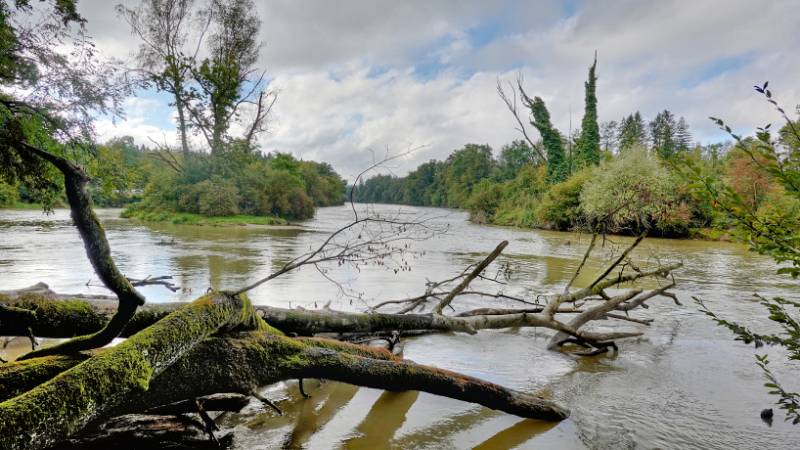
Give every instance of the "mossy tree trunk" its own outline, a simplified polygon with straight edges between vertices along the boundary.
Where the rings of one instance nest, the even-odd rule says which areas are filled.
[[[122,343],[95,355],[26,392],[0,403],[0,448],[9,449],[45,448],[66,438],[111,409],[121,404],[133,393],[147,390],[152,379],[205,339],[218,332],[243,327],[247,329],[265,328],[247,300],[218,293],[212,293],[173,313]]]

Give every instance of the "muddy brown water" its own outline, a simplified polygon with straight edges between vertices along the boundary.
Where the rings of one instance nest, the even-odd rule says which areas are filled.
[[[282,418],[254,402],[242,414],[224,420],[236,433],[235,448],[450,449],[605,448],[790,449],[800,447],[800,428],[784,423],[779,411],[771,427],[759,420],[759,410],[772,406],[751,347],[732,341],[728,332],[713,325],[694,305],[691,296],[703,297],[709,306],[728,317],[764,330],[765,312],[752,298],[753,292],[797,298],[798,283],[776,274],[772,261],[735,244],[695,241],[648,239],[635,255],[642,261],[684,261],[685,267],[676,273],[681,307],[666,299],[655,299],[650,309],[633,313],[637,317],[657,319],[641,338],[620,342],[620,353],[581,359],[544,350],[550,332],[534,329],[485,330],[474,336],[455,334],[418,337],[406,340],[404,356],[412,360],[470,374],[525,391],[542,391],[572,409],[571,418],[557,424],[526,420],[470,404],[417,392],[391,393],[330,382],[306,382],[311,399],[302,400],[294,381],[267,387],[264,392],[284,409]],[[323,208],[299,230],[250,227],[144,226],[119,218],[119,210],[100,210],[118,264],[129,277],[172,274],[183,291],[173,294],[157,286],[143,289],[150,302],[190,300],[210,287],[233,288],[264,275],[310,247],[353,217],[348,207]],[[334,268],[330,274],[371,299],[402,298],[423,292],[426,280],[444,279],[479,260],[504,238],[511,243],[498,261],[509,267],[512,275],[504,289],[506,293],[529,296],[560,291],[581,258],[589,239],[578,234],[520,230],[471,224],[463,211],[378,205],[377,211],[412,217],[423,215],[433,222],[448,226],[448,232],[413,247],[425,253],[412,260],[412,270],[398,273],[370,266],[362,269]],[[106,293],[93,274],[65,209],[47,217],[38,211],[0,210],[0,281],[4,289],[20,288],[43,280],[58,292]],[[335,309],[363,310],[364,305],[339,295],[337,288],[311,268],[286,275],[256,289],[251,295],[255,302],[283,306],[318,307],[329,301]],[[758,353],[771,353],[775,372],[794,389],[800,364],[787,364],[776,349],[759,349]],[[611,250],[627,240],[616,236],[589,264],[576,286],[588,281],[592,272],[598,271]],[[458,298],[457,309],[494,305],[514,307],[497,300]],[[600,326],[640,326],[604,324]]]

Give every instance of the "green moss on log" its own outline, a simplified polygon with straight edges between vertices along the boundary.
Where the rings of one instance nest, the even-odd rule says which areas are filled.
[[[221,331],[228,331],[240,328],[263,329],[265,325],[246,298],[239,298],[216,292],[207,295],[168,315],[154,325],[138,333],[122,343],[83,362],[29,391],[0,403],[0,449],[39,449],[57,443],[124,401],[132,394],[146,391],[153,377],[166,369],[203,340]]]
[[[0,365],[0,401],[6,400],[29,390],[87,359],[90,355],[81,353],[77,355],[61,356],[51,356],[9,363]]]

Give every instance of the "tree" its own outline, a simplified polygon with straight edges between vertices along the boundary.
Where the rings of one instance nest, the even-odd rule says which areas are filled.
[[[480,180],[490,177],[493,171],[494,161],[492,157],[492,149],[488,145],[466,144],[462,149],[455,151],[448,157],[443,175],[443,184],[447,194],[447,205],[451,207],[461,207],[465,206],[474,186],[478,184]]]
[[[515,178],[520,170],[527,165],[534,164],[536,160],[536,156],[535,152],[525,140],[516,140],[511,143],[503,146],[497,164],[498,172],[500,180],[511,180]]]
[[[650,155],[642,148],[634,148],[617,158],[604,162],[584,185],[580,194],[581,207],[591,222],[600,224],[606,231],[615,232],[627,231],[634,234],[650,229],[663,234],[684,235],[688,232],[689,220],[691,216],[687,206],[681,202],[678,193],[678,182],[670,171],[654,156]]]
[[[684,152],[689,151],[692,144],[692,136],[689,130],[689,126],[684,117],[680,117],[676,125],[675,136],[675,140],[676,150],[680,152]]]
[[[595,59],[589,70],[588,80],[585,84],[585,110],[581,125],[581,133],[576,143],[574,159],[578,168],[586,166],[597,165],[600,161],[600,131],[597,120],[596,76],[595,73],[597,63],[596,54]]]
[[[605,152],[614,153],[617,149],[619,124],[613,120],[611,121],[603,122],[600,126],[600,140],[602,148]]]
[[[222,153],[231,142],[230,129],[232,124],[239,123],[243,131],[241,137],[247,146],[252,146],[257,135],[265,131],[267,118],[276,99],[276,94],[266,89],[265,72],[256,69],[260,45],[257,41],[260,25],[253,2],[249,0],[211,0],[207,7],[196,8],[194,0],[165,1],[161,0],[143,0],[137,9],[118,4],[117,10],[141,41],[137,57],[138,71],[143,74],[145,82],[153,84],[158,89],[172,94],[178,117],[178,131],[183,152],[189,152],[188,133],[190,128],[203,136],[212,153]],[[209,55],[198,61],[200,53]],[[188,31],[194,25],[195,33]]]
[[[669,110],[664,110],[656,115],[656,117],[649,124],[651,144],[651,149],[664,159],[668,159],[674,155],[676,150],[676,125],[674,116]]]
[[[533,100],[523,93],[523,103],[530,110],[531,118],[531,123],[539,132],[542,138],[543,144],[547,157],[547,169],[548,181],[551,183],[557,183],[566,179],[569,175],[569,162],[565,156],[562,138],[560,132],[554,128],[550,120],[550,116],[543,100],[537,96]]]
[[[646,139],[646,131],[644,122],[638,110],[636,113],[623,118],[619,125],[618,138],[618,142],[620,153],[622,153],[626,150],[639,146],[644,146]]]
[[[187,155],[190,150],[188,140],[189,126],[187,107],[191,70],[201,46],[196,44],[193,50],[185,49],[192,25],[200,26],[199,35],[195,38],[200,42],[208,26],[209,14],[193,14],[195,0],[143,0],[138,7],[130,8],[122,4],[116,6],[118,14],[126,20],[132,31],[141,41],[136,57],[137,69],[143,76],[146,82],[150,83],[158,90],[172,94],[177,114],[177,127],[182,152]]]
[[[189,109],[193,124],[205,138],[213,154],[224,152],[232,122],[242,114],[242,106],[247,105],[255,109],[249,124],[245,124],[244,140],[250,146],[257,135],[265,130],[267,116],[275,100],[274,94],[265,90],[265,72],[259,72],[255,67],[258,60],[260,45],[257,40],[260,29],[260,22],[252,0],[212,0],[209,13],[212,18],[212,31],[208,39],[208,51],[210,55],[191,69],[196,85],[189,87]]]

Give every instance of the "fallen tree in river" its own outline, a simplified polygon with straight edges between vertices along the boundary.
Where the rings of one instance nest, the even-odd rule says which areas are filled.
[[[645,326],[648,321],[627,317],[627,311],[646,306],[646,301],[657,296],[674,296],[668,292],[674,281],[647,292],[635,288],[613,295],[606,291],[646,278],[667,279],[679,264],[642,269],[630,262],[630,252],[644,239],[643,234],[586,288],[569,290],[595,245],[596,235],[564,293],[548,298],[546,304],[517,298],[527,304],[525,309],[480,309],[447,316],[444,312],[458,296],[471,295],[512,298],[501,294],[467,290],[471,282],[480,277],[508,244],[504,241],[480,263],[447,280],[429,284],[424,294],[415,298],[383,302],[363,313],[254,306],[245,293],[261,284],[303,266],[313,266],[326,275],[323,264],[384,264],[406,251],[405,242],[421,237],[412,234],[426,224],[372,216],[359,218],[331,234],[320,246],[290,261],[268,276],[234,292],[211,291],[191,303],[144,305],[144,298],[115,266],[105,234],[92,209],[85,187],[88,179],[81,168],[64,159],[24,143],[21,148],[54,165],[63,173],[73,220],[85,244],[86,253],[101,281],[116,297],[63,296],[42,285],[0,293],[0,335],[38,337],[68,338],[53,346],[37,349],[0,368],[0,449],[46,448],[55,445],[107,442],[115,436],[150,436],[165,428],[197,438],[192,423],[165,420],[161,429],[152,414],[135,416],[174,401],[194,404],[204,433],[216,444],[215,426],[199,398],[218,393],[254,394],[257,387],[289,379],[320,378],[393,391],[418,390],[470,402],[527,418],[561,421],[569,412],[557,402],[442,369],[416,364],[386,351],[340,341],[384,336],[393,344],[401,335],[434,332],[465,332],[512,327],[541,327],[556,330],[551,349],[570,342],[590,349],[589,354],[616,348],[614,340],[642,335],[639,329],[599,331],[584,325],[597,320],[623,320]],[[406,305],[395,313],[377,313],[377,309],[392,305]],[[115,337],[128,337],[123,343],[104,349]],[[432,304],[430,313],[411,313]],[[341,340],[323,339],[319,335],[336,337]],[[398,265],[408,265],[401,256]]]

